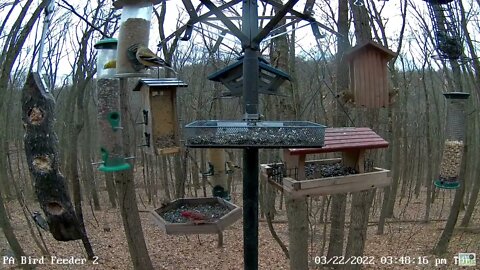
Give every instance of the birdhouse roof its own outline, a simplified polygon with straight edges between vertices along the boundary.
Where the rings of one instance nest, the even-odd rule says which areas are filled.
[[[184,82],[176,78],[163,78],[159,79],[147,78],[142,78],[144,79],[140,79],[134,88],[133,91],[140,91],[141,87],[145,85],[149,87],[163,88],[163,87],[167,88],[176,87],[187,87],[188,85]]]
[[[244,56],[238,57],[238,61],[216,72],[209,75],[207,79],[214,81],[220,81],[221,78],[228,77],[231,71],[242,66],[243,62]],[[262,69],[272,73],[287,80],[291,80],[290,76],[286,73],[281,70],[275,68],[270,65],[269,64],[264,58],[260,57],[259,58],[259,63],[260,69]]]
[[[319,154],[318,153],[336,152],[357,150],[381,148],[386,148],[390,144],[369,128],[362,127],[358,128],[343,128],[325,128],[325,135],[324,139],[325,143],[324,147],[320,148],[293,148],[289,149],[290,155]]]
[[[374,50],[383,55],[388,61],[397,55],[396,53],[380,44],[373,41],[367,41],[367,42],[357,45],[350,50],[345,53],[345,56],[350,60],[363,53],[370,49],[370,50]]]

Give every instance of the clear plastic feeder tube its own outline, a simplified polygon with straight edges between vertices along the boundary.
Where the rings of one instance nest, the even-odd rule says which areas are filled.
[[[117,77],[135,77],[144,75],[144,69],[140,66],[136,66],[131,62],[134,61],[134,55],[129,55],[128,50],[133,44],[141,44],[148,47],[150,27],[153,9],[153,5],[151,1],[124,1],[122,8],[121,22],[118,41]]]
[[[93,46],[98,50],[97,59],[97,79],[104,78],[111,78],[115,76],[116,72],[117,45],[117,39],[111,38],[108,38],[100,40]]]

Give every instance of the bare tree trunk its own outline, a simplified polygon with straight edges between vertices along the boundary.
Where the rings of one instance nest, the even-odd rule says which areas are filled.
[[[28,76],[22,93],[23,113],[22,119],[25,124],[26,130],[26,134],[24,138],[25,146],[25,150],[30,171],[35,182],[35,191],[41,207],[47,218],[50,231],[56,240],[65,241],[80,239],[83,235],[79,222],[72,206],[64,178],[59,171],[59,162],[57,150],[57,137],[53,130],[54,118],[54,99],[44,87],[38,73],[32,74],[31,72]]]
[[[285,203],[287,211],[289,239],[289,245],[290,269],[300,270],[304,270],[308,269],[308,227],[307,206],[307,202],[305,198],[295,199],[289,198],[287,195]]]
[[[447,222],[438,242],[432,252],[438,256],[446,253],[448,248],[449,243],[453,234],[454,228],[456,224],[461,207],[465,190],[465,186],[462,182],[459,188],[455,192],[454,201],[453,201]],[[462,161],[462,169],[460,179],[464,179],[465,173],[465,161]],[[464,150],[464,157],[468,155],[469,148],[465,143]]]
[[[13,229],[7,216],[2,193],[1,188],[0,191],[0,227],[2,230],[17,260],[19,261],[21,257],[26,255],[23,250],[14,233]],[[28,269],[33,269],[33,267],[28,267]]]
[[[373,199],[376,190],[366,190],[368,191],[357,192],[352,195],[352,204],[350,212],[350,220],[351,220],[349,232],[347,245],[345,253],[345,257],[349,258],[353,256],[363,256],[367,235],[367,228],[369,216],[370,209]],[[343,269],[360,269],[362,265],[360,264],[346,264]]]
[[[348,91],[349,80],[348,63],[343,54],[351,47],[347,37],[348,36],[349,26],[348,16],[349,12],[348,7],[348,0],[340,0],[338,8],[338,27],[339,33],[343,35],[343,38],[338,38],[337,44],[336,69],[337,78],[336,82],[337,86],[336,92],[338,97],[344,94]],[[343,253],[344,238],[345,216],[347,194],[337,194],[332,196],[332,200],[330,218],[331,221],[329,243],[327,257],[332,258],[335,256],[341,256]],[[335,122],[336,126],[348,126],[348,110],[348,106],[341,97],[336,99],[336,115]]]
[[[470,195],[468,202],[468,205],[461,223],[461,227],[467,227],[469,224],[477,202],[480,189],[480,181],[478,180],[479,174],[478,169],[475,169],[471,178],[473,181],[473,186],[471,190]],[[477,147],[473,146],[472,149],[477,149],[480,144],[480,140],[479,133],[480,129],[478,121],[478,113],[472,122],[475,123],[475,132],[474,134],[475,144]],[[480,168],[480,159],[477,158],[472,160],[476,160],[476,164],[475,168],[479,168]]]
[[[116,173],[115,177],[119,200],[120,209],[128,245],[134,269],[141,270],[139,269],[146,270],[153,269],[146,245],[141,222],[137,205],[136,194],[134,184],[133,170],[125,170]],[[128,115],[129,110],[128,105],[128,95],[131,90],[128,87],[127,79],[122,78],[120,81],[120,98],[121,116]],[[123,149],[126,157],[130,156],[130,152],[132,148],[131,143],[129,125],[125,123],[122,130],[123,140]]]

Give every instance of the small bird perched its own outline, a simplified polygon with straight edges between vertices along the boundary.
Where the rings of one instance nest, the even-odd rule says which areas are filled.
[[[143,68],[158,67],[162,67],[167,68],[175,72],[167,62],[158,56],[147,47],[141,44],[137,43],[129,47],[127,52],[130,60],[135,70],[139,70]]]
[[[116,67],[116,60],[114,59],[112,60],[111,60],[106,63],[105,63],[103,68],[106,69],[115,69]]]
[[[207,221],[207,217],[204,215],[198,212],[194,211],[190,211],[186,210],[188,211],[182,211],[180,215],[188,219],[197,225],[206,223]]]
[[[32,218],[37,225],[38,226],[44,230],[47,231],[49,231],[49,228],[48,223],[38,211],[34,211],[32,215]]]

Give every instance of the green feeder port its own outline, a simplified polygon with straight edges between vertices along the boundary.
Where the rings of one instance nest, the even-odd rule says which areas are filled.
[[[456,189],[460,187],[460,182],[459,184],[458,179],[453,179],[447,180],[440,177],[438,177],[440,178],[434,181],[434,185],[439,188],[446,189]]]
[[[110,113],[109,113],[107,117],[108,117],[108,122],[109,122],[113,130],[119,129],[120,123],[120,114],[117,112],[112,112]]]
[[[125,162],[125,159],[122,157],[110,157],[109,153],[108,152],[105,148],[101,148],[101,154],[103,162],[103,163],[104,164],[100,165],[99,170],[105,172],[115,172],[119,171],[128,170],[132,167],[129,163]]]

